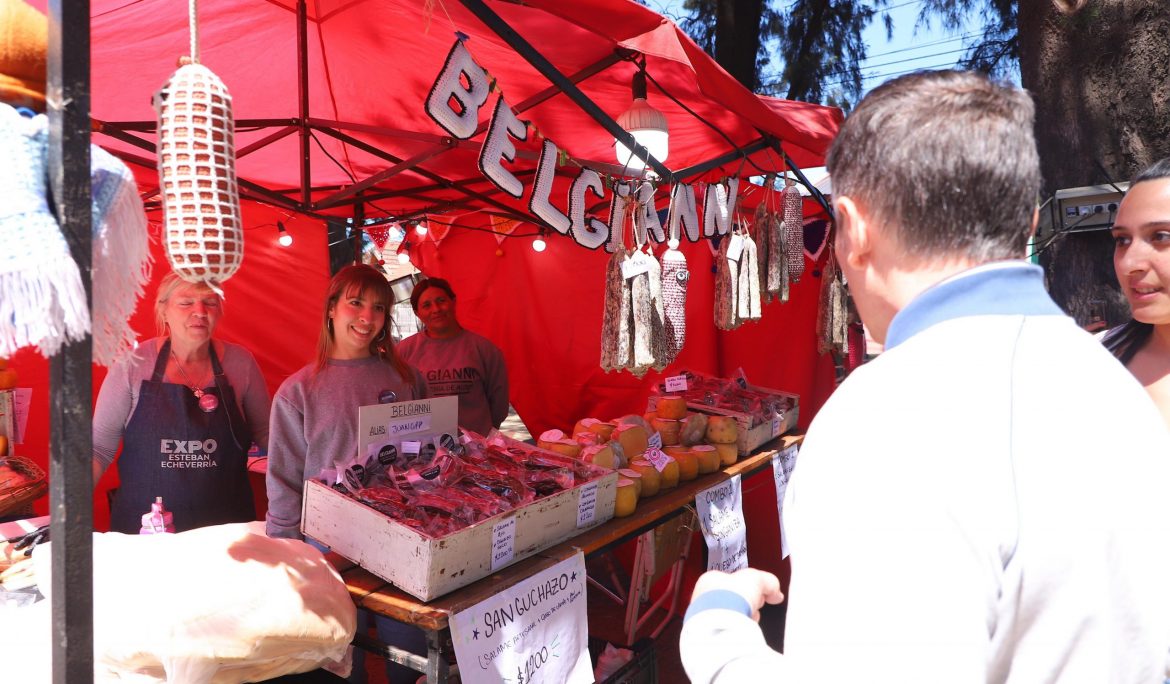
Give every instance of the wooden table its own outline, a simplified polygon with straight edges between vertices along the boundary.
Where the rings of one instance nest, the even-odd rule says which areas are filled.
[[[746,478],[763,471],[771,472],[771,459],[778,452],[803,440],[803,435],[784,435],[764,445],[760,451],[742,458],[734,464],[639,501],[635,513],[623,518],[615,518],[446,595],[424,603],[335,553],[328,556],[341,574],[357,607],[418,627],[426,633],[428,654],[425,658],[377,641],[361,633],[355,640],[356,644],[383,657],[426,674],[428,682],[446,682],[448,677],[448,656],[453,653],[449,631],[450,617],[580,552],[588,556],[600,553],[632,539],[683,512],[700,492],[738,475]]]

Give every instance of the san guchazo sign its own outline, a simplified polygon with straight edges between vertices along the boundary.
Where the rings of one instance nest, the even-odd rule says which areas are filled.
[[[561,234],[568,235],[581,246],[591,249],[605,248],[611,252],[616,250],[628,207],[633,209],[635,230],[656,243],[667,242],[667,235],[684,236],[692,242],[730,233],[739,180],[733,178],[724,183],[711,183],[706,187],[701,221],[693,184],[677,184],[672,188],[668,226],[664,227],[659,220],[655,205],[655,187],[648,181],[619,181],[614,183],[608,223],[585,213],[586,193],[603,200],[607,190],[601,175],[593,169],[582,168],[569,189],[566,214],[551,203],[550,196],[556,170],[558,146],[547,138],[543,140],[536,176],[529,191],[528,207],[532,213]],[[465,141],[475,135],[481,109],[489,100],[490,86],[485,70],[475,62],[461,40],[457,40],[449,52],[442,71],[432,87],[425,104],[426,113],[453,137]],[[495,103],[490,125],[478,159],[479,170],[500,190],[517,199],[523,199],[526,187],[504,164],[514,162],[516,153],[515,142],[528,140],[529,125],[518,118],[501,93]]]

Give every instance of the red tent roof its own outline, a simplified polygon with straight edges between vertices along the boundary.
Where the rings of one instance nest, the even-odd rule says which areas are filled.
[[[523,211],[524,205],[498,192],[480,174],[475,163],[485,134],[446,148],[447,133],[425,114],[422,104],[459,32],[476,61],[495,77],[505,99],[515,110],[550,88],[550,82],[459,2],[318,1],[306,3],[308,115],[315,120],[310,153],[313,202],[394,165],[396,161],[434,154],[415,166],[376,185],[391,194],[366,207],[366,215],[402,214],[466,196],[439,185],[435,178],[468,183],[476,191]],[[701,164],[765,137],[775,138],[798,166],[819,165],[841,117],[839,109],[757,98],[727,74],[674,24],[643,6],[624,0],[534,0],[523,4],[490,0],[485,3],[565,75],[590,74],[577,82],[582,91],[613,118],[629,107],[635,53],[645,56],[650,103],[667,115],[672,136],[668,165],[673,171]],[[222,78],[234,96],[240,178],[300,200],[300,140],[294,125],[299,117],[297,3],[287,0],[221,0],[200,3],[198,31],[201,61]],[[145,125],[116,126],[152,144],[150,124],[155,118],[149,99],[176,68],[176,58],[189,53],[187,4],[166,0],[95,0],[92,4],[92,113],[102,122],[141,122]],[[613,161],[612,137],[564,94],[555,94],[519,114],[576,159],[604,173]],[[707,178],[784,168],[776,149],[765,149],[707,172]],[[124,141],[97,134],[95,141],[153,164],[151,154]],[[533,169],[540,140],[531,134],[512,170]],[[480,113],[481,123],[488,121],[495,95]],[[698,119],[664,94],[664,90],[695,113]],[[333,212],[349,215],[353,209],[344,204]],[[560,171],[575,176],[573,165]]]

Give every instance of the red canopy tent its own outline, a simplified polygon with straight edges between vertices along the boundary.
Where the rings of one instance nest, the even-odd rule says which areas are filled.
[[[217,334],[253,350],[272,389],[311,357],[328,270],[325,216],[405,220],[424,216],[481,230],[454,229],[440,244],[426,239],[412,249],[412,258],[426,274],[449,278],[459,296],[460,320],[500,345],[508,362],[513,404],[532,431],[571,426],[577,418],[639,412],[655,372],[642,379],[598,368],[605,253],[589,251],[551,231],[547,252],[532,252],[527,238],[507,238],[498,257],[491,216],[534,223],[526,204],[503,194],[478,172],[476,162],[495,96],[480,113],[481,132],[467,141],[452,140],[425,112],[422,105],[458,33],[510,106],[540,132],[518,147],[513,172],[527,183],[534,171],[541,135],[556,142],[575,162],[561,167],[551,197],[562,208],[566,189],[581,165],[614,174],[612,134],[571,99],[584,96],[611,118],[629,107],[631,79],[641,60],[650,79],[650,100],[670,120],[670,164],[675,181],[695,182],[820,164],[842,115],[836,109],[756,97],[731,78],[671,22],[628,0],[433,2],[219,0],[202,2],[198,21],[200,60],[223,79],[233,94],[239,174],[244,202],[246,258],[239,274],[226,283],[227,313]],[[92,1],[92,107],[97,141],[132,163],[156,232],[161,220],[154,169],[152,93],[166,81],[189,46],[187,4],[162,0]],[[814,334],[820,278],[814,263],[786,304],[766,304],[762,321],[728,333],[713,329],[711,255],[706,243],[683,244],[694,275],[689,288],[687,346],[666,375],[683,368],[725,374],[741,366],[754,382],[801,394],[804,424],[832,388],[832,362],[816,355]],[[40,460],[47,454],[47,368],[31,351],[13,360],[35,395],[23,450]],[[498,16],[578,90],[568,94],[481,20],[484,8]],[[744,211],[778,198],[746,182],[741,185]],[[134,326],[145,338],[153,333],[152,301],[141,302]],[[290,249],[275,246],[277,220],[296,238]],[[156,282],[167,268],[160,248],[156,248]],[[591,208],[605,218],[608,199]],[[95,393],[105,372],[96,370]]]

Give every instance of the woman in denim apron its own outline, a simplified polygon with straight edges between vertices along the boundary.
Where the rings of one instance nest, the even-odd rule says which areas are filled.
[[[117,463],[120,485],[111,508],[111,532],[138,533],[142,516],[158,496],[173,514],[177,532],[209,525],[255,520],[255,509],[247,472],[247,454],[254,440],[266,448],[269,401],[265,384],[252,355],[240,346],[211,340],[222,311],[221,297],[204,285],[187,283],[170,273],[160,286],[155,311],[165,336],[144,342],[131,358],[112,369],[99,394],[94,421],[95,481],[109,464],[120,437],[123,446]]]

